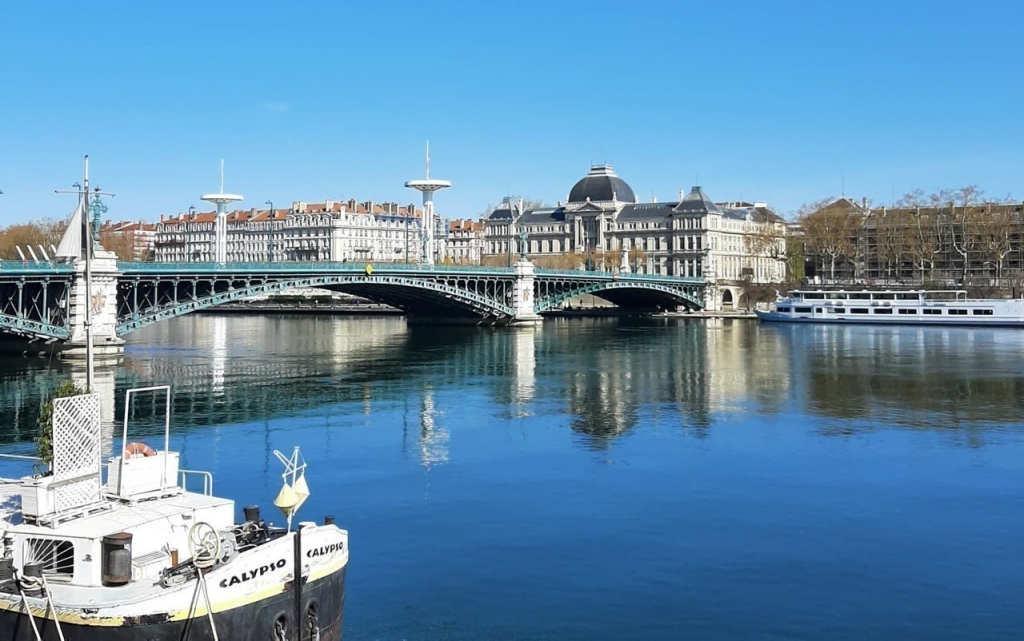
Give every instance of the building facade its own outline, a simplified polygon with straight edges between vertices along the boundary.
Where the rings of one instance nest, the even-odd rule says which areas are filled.
[[[156,224],[139,221],[121,221],[117,222],[105,221],[100,227],[99,232],[101,243],[107,250],[115,252],[120,260],[153,260],[156,236]]]
[[[817,283],[908,284],[1016,286],[1024,281],[1024,203],[989,202],[977,203],[952,202],[942,205],[899,207],[870,207],[841,197],[799,220],[806,262],[806,275]]]
[[[522,253],[542,264],[546,258],[558,256],[565,266],[703,278],[711,283],[707,305],[713,309],[741,305],[744,284],[781,282],[786,279],[785,256],[785,223],[763,203],[714,203],[698,185],[677,201],[639,203],[629,185],[614,173],[610,165],[596,165],[570,189],[565,205],[524,211],[521,202],[506,199],[483,220],[485,231],[484,248],[487,255]]]
[[[421,212],[412,205],[350,201],[342,202],[328,200],[322,203],[293,202],[289,209],[259,210],[255,209],[234,211],[227,214],[227,262],[323,261],[348,262],[418,262],[422,254]],[[215,212],[190,212],[168,217],[162,216],[156,227],[154,246],[155,260],[162,262],[207,262],[215,260]]]
[[[467,264],[474,265],[480,263],[484,248],[485,240],[483,223],[467,219],[449,220],[446,241],[446,260],[458,265]]]

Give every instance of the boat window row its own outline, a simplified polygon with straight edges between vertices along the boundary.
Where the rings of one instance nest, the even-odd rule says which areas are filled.
[[[917,292],[793,292],[793,297],[805,300],[899,300],[916,301],[920,299],[920,294]]]
[[[894,309],[901,315],[918,315],[918,309],[913,308],[854,308],[830,307],[828,308],[818,308],[818,313],[841,314],[849,313],[854,314],[867,314],[871,313],[883,315],[890,315],[894,313]],[[969,311],[974,316],[993,316],[993,309],[980,309],[945,309],[947,315],[968,315]],[[786,313],[809,314],[813,312],[813,307],[798,307],[779,306],[776,311],[780,313]],[[925,315],[943,315],[943,308],[925,308],[920,311]]]
[[[940,301],[949,300],[964,300],[966,292],[955,290],[935,290],[924,292],[817,292],[793,291],[789,294],[795,300],[809,301],[814,300],[876,300],[919,301],[923,299]]]

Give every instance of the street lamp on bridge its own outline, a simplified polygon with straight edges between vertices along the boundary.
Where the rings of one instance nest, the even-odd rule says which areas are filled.
[[[274,262],[274,258],[275,242],[274,238],[275,234],[274,223],[274,206],[272,200],[267,200],[265,204],[268,204],[270,208],[269,213],[269,240],[268,244],[269,248],[269,262]]]
[[[190,204],[188,211],[189,216],[185,226],[185,240],[186,262],[193,262],[192,250],[190,247],[190,241],[192,233],[191,224],[196,208]]]

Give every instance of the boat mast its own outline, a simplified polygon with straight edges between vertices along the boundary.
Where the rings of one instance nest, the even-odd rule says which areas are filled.
[[[86,393],[92,393],[93,389],[94,358],[93,351],[92,303],[91,286],[93,244],[90,223],[89,194],[89,157],[85,154],[84,163],[83,202],[82,223],[82,252],[85,263],[85,310],[84,323],[86,338]]]
[[[91,226],[90,213],[89,164],[89,157],[85,154],[84,161],[84,183],[77,191],[55,190],[56,193],[76,193],[79,197],[82,217],[81,226],[81,235],[80,258],[85,261],[84,270],[85,281],[84,324],[86,339],[86,393],[91,393],[93,389],[94,370],[92,306],[92,265],[95,247]],[[114,197],[112,193],[103,192],[97,187],[94,192],[97,196],[104,195]],[[76,182],[75,187],[79,186]]]

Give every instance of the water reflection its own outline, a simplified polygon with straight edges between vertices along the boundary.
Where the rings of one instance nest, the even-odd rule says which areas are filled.
[[[404,421],[419,423],[418,455],[425,468],[448,461],[450,430],[438,425],[453,390],[472,404],[482,395],[502,419],[561,416],[586,448],[603,449],[618,437],[649,424],[672,425],[705,439],[714,425],[736,412],[810,414],[823,418],[812,426],[819,434],[840,435],[887,427],[965,431],[968,444],[979,445],[983,433],[1017,424],[1024,415],[1024,332],[991,329],[764,326],[744,321],[570,319],[550,321],[540,327],[509,330],[466,328],[410,328],[396,318],[244,317],[192,315],[154,326],[133,335],[121,366],[97,369],[96,386],[103,399],[105,424],[111,432],[127,386],[172,383],[174,422],[178,428],[256,422],[315,409],[327,417],[352,411],[353,402],[364,415],[402,402]],[[62,377],[80,378],[85,374],[65,363],[16,358],[0,362],[0,405],[10,418],[0,433],[3,443],[30,442],[43,395]]]
[[[420,459],[423,467],[429,471],[431,467],[448,462],[448,443],[450,435],[448,430],[437,425],[435,421],[437,410],[435,406],[432,388],[428,385],[424,387],[421,399],[419,448],[420,452]]]

